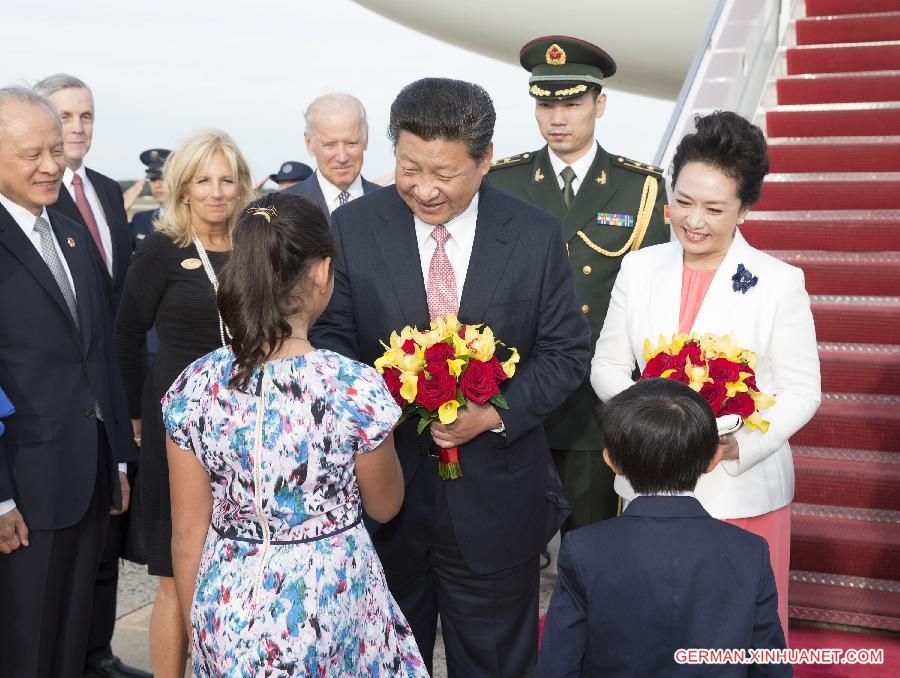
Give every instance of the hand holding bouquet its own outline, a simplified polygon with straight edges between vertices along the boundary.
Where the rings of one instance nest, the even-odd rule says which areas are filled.
[[[456,420],[458,410],[470,401],[480,404],[490,403],[502,409],[509,408],[498,387],[502,382],[514,375],[519,356],[516,348],[510,348],[511,356],[502,364],[495,355],[496,347],[504,344],[496,340],[491,329],[480,325],[461,324],[453,313],[445,317],[432,320],[428,331],[422,331],[408,325],[399,332],[392,332],[389,345],[382,343],[386,352],[375,361],[375,367],[384,378],[390,392],[403,411],[401,421],[413,415],[420,417],[417,429],[420,434],[435,418],[443,424],[450,424]],[[443,479],[455,479],[461,477],[458,448],[441,448],[439,456],[439,473]]]
[[[759,391],[755,378],[755,353],[738,347],[733,333],[722,336],[709,333],[701,336],[693,334],[675,334],[668,343],[661,335],[656,346],[652,345],[649,339],[645,339],[644,346],[646,365],[641,375],[641,379],[661,377],[675,379],[688,385],[706,399],[712,408],[715,416],[738,415],[751,430],[757,428],[764,432],[768,429],[769,422],[763,419],[760,412],[776,403],[774,398]]]

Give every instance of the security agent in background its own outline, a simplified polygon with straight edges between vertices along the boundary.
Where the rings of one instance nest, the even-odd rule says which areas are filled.
[[[665,185],[659,168],[607,152],[595,139],[595,123],[604,113],[607,96],[602,91],[604,80],[617,72],[613,58],[595,45],[566,36],[548,36],[529,41],[520,52],[520,64],[531,73],[529,92],[535,100],[535,116],[546,145],[538,151],[524,153],[495,161],[486,179],[490,183],[559,217],[582,308],[590,323],[593,346],[602,327],[621,260],[630,251],[669,240],[669,227],[664,220]],[[616,516],[618,504],[611,473],[602,459],[604,443],[596,409],[597,399],[587,379],[545,424],[556,465],[574,510],[563,528],[563,532]]]
[[[313,174],[313,169],[307,165],[303,163],[295,161],[288,161],[282,164],[278,172],[269,175],[268,179],[277,184],[279,190],[283,190],[292,186],[304,180]]]
[[[170,149],[156,148],[146,150],[140,154],[140,160],[146,167],[145,174],[147,182],[149,181],[151,193],[156,202],[161,206],[164,197],[164,184],[162,180],[162,171],[165,160],[170,153]],[[136,212],[133,216],[130,224],[132,232],[134,250],[138,247],[146,236],[153,232],[155,222],[161,214],[161,207],[153,209]]]

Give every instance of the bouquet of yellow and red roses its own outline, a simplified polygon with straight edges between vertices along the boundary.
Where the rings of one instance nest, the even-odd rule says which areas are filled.
[[[733,333],[721,336],[710,333],[700,334],[674,334],[670,342],[660,335],[657,346],[653,346],[648,338],[644,340],[644,348],[646,364],[640,379],[661,377],[675,379],[688,385],[706,399],[716,416],[738,415],[750,429],[758,428],[765,433],[770,423],[762,418],[760,411],[775,404],[775,399],[759,390],[756,383],[754,367],[756,355],[751,351],[738,347]]]
[[[413,415],[420,417],[417,429],[420,434],[435,418],[445,425],[456,421],[458,409],[470,401],[480,404],[489,402],[502,409],[509,408],[499,388],[500,384],[514,375],[519,356],[516,348],[510,348],[510,357],[502,364],[495,355],[496,348],[503,345],[488,326],[461,324],[453,313],[431,321],[429,330],[423,331],[411,326],[404,327],[399,333],[392,332],[389,345],[381,342],[386,352],[374,362],[376,369],[383,376],[390,392],[403,411],[401,421]],[[439,449],[439,472],[442,479],[456,479],[462,476],[458,447]]]

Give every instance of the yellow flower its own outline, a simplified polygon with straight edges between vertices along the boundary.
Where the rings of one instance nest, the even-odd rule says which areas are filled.
[[[457,410],[459,406],[458,402],[456,400],[452,400],[442,405],[438,409],[438,416],[441,423],[446,425],[454,422],[457,417]]]
[[[751,395],[758,410],[766,409],[775,405],[776,399],[769,395],[761,392],[757,392],[751,394]]]
[[[751,416],[744,419],[745,422],[750,430],[758,429],[764,433],[768,430],[770,422],[763,419],[758,411],[755,411]]]
[[[520,361],[520,357],[518,351],[514,346],[510,349],[512,353],[509,359],[501,364],[502,368],[508,379],[514,376],[516,370],[516,366]]]
[[[685,372],[689,379],[689,386],[698,393],[705,383],[712,383],[713,381],[709,376],[709,371],[708,366],[705,362],[701,365],[693,365],[688,357],[686,361]]]
[[[492,330],[486,326],[483,331],[476,334],[475,338],[468,341],[470,353],[474,357],[478,360],[485,362],[489,361],[494,355],[496,344]],[[468,340],[468,331],[466,332]]]
[[[466,361],[461,359],[448,359],[447,362],[449,371],[453,376],[458,378],[461,374],[462,370],[466,363]]]
[[[416,399],[417,391],[418,375],[414,372],[402,372],[400,376],[401,385],[400,394],[408,403],[412,403]]]
[[[403,354],[401,358],[396,363],[397,366],[401,371],[415,373],[419,372],[425,365],[424,355],[420,347],[417,347],[416,351],[412,354]]]
[[[460,337],[458,334],[454,333],[452,339],[456,357],[470,356],[470,352],[468,347],[464,338]]]

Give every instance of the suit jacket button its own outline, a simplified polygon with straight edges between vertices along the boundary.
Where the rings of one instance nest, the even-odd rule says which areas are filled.
[[[590,265],[585,265],[582,270],[585,275],[589,275],[592,273],[592,269]]]
[[[587,304],[586,304],[581,307],[582,312],[586,314],[589,312],[590,308]]]
[[[95,413],[93,409],[89,409],[85,410],[85,417],[94,417]]]

